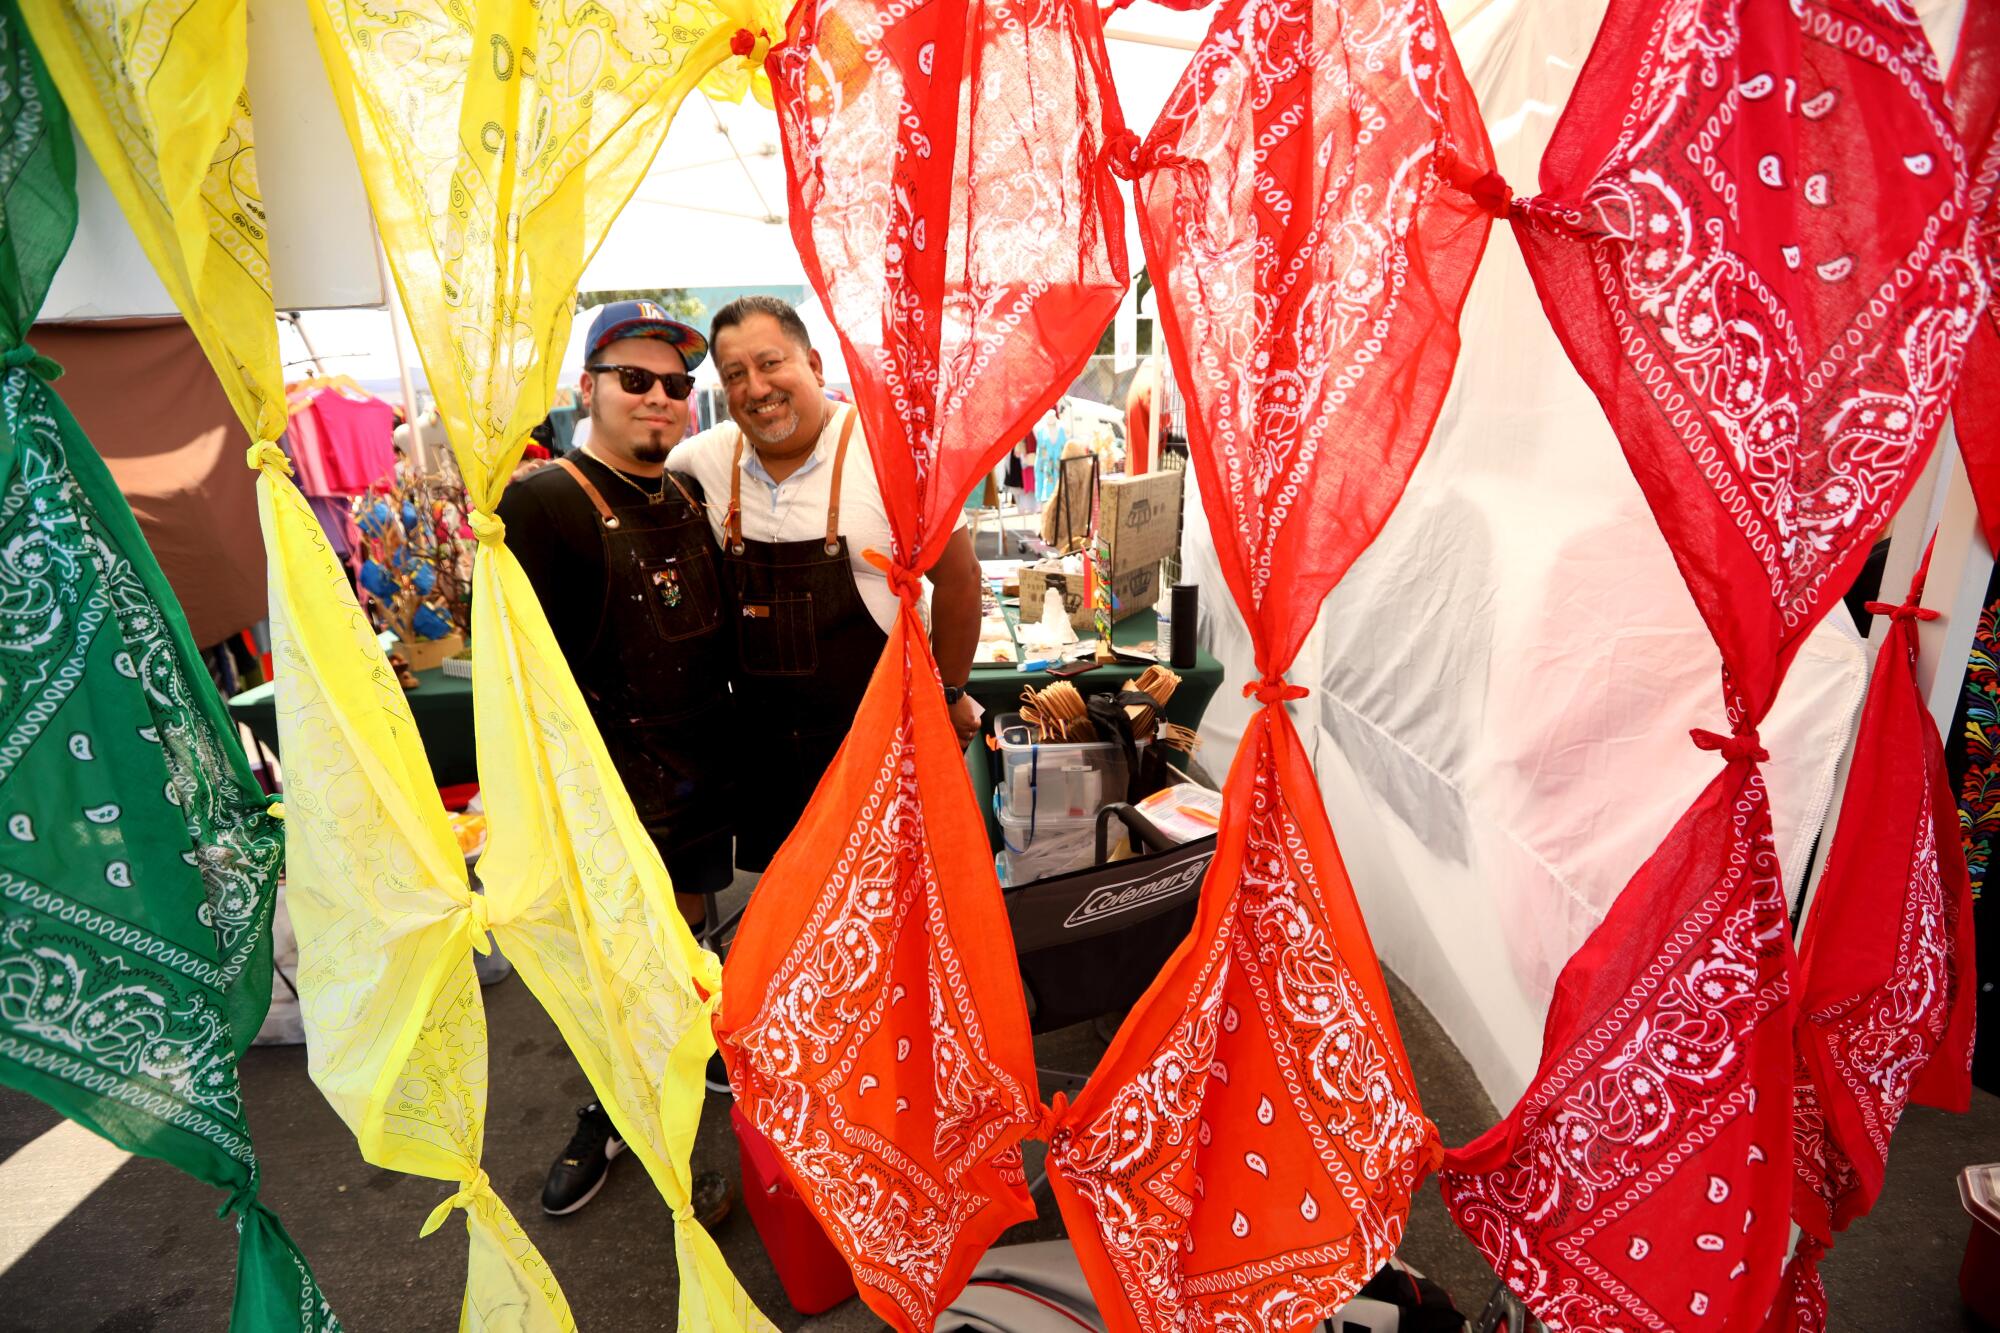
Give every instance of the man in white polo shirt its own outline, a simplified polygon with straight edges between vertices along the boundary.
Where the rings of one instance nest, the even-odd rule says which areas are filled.
[[[699,482],[737,613],[737,717],[748,734],[735,860],[742,869],[762,870],[787,835],[837,752],[883,649],[900,604],[883,571],[863,557],[870,550],[889,555],[893,536],[856,410],[826,398],[821,361],[796,310],[777,298],[750,295],[726,306],[712,319],[710,345],[733,419],[677,445],[667,465]],[[980,570],[962,517],[942,556],[929,572],[931,641],[959,738],[967,740],[977,731],[976,708],[964,692],[982,620]]]

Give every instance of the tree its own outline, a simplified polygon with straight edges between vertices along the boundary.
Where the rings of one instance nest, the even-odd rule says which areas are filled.
[[[578,293],[577,308],[578,312],[614,302],[629,300],[649,300],[661,306],[671,317],[698,327],[706,321],[709,313],[703,302],[682,288],[605,290]]]

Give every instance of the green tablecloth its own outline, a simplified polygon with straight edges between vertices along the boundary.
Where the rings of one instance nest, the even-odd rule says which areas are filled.
[[[417,673],[421,686],[408,694],[410,708],[439,786],[477,781],[470,679],[446,676],[441,668]],[[1045,686],[1049,679],[1044,672],[1021,672],[1011,665],[974,667],[967,689],[990,715],[1017,711],[1023,685]],[[1222,681],[1221,665],[1204,651],[1193,668],[1176,671],[1182,679],[1165,712],[1170,721],[1197,728],[1207,705]],[[277,730],[271,684],[265,684],[234,696],[228,705],[231,715],[248,728],[265,749],[277,754]],[[1111,662],[1073,680],[1083,693],[1111,692],[1137,676],[1145,667]],[[1133,646],[1154,638],[1158,630],[1151,610],[1139,611],[1114,626],[1114,642]],[[974,751],[984,755],[983,742]]]
[[[471,679],[448,676],[439,668],[416,673],[420,687],[407,693],[410,707],[437,784],[446,786],[477,781],[471,687]],[[259,743],[276,756],[278,750],[273,688],[268,682],[232,697],[227,705],[234,720],[248,727]]]
[[[1022,672],[1012,664],[974,666],[966,688],[988,713],[1017,712],[1023,686],[1043,687],[1051,682],[1044,671]],[[1182,679],[1166,709],[1167,720],[1197,729],[1206,708],[1223,679],[1222,665],[1205,651],[1198,651],[1194,668],[1172,668]],[[1138,676],[1146,666],[1115,662],[1103,664],[1072,681],[1083,694],[1111,693]],[[1145,609],[1135,613],[1113,625],[1113,644],[1138,645],[1157,638],[1157,626],[1153,610]]]

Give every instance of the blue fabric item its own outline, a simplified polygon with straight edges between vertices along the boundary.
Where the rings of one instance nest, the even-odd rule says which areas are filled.
[[[1061,470],[1057,465],[1067,441],[1067,431],[1059,423],[1051,427],[1045,424],[1037,424],[1034,432],[1036,440],[1035,473],[1035,491],[1038,502],[1046,504],[1055,495]]]
[[[413,630],[423,639],[432,640],[443,638],[453,632],[453,626],[448,619],[430,607],[424,606],[418,609],[411,622]]]
[[[357,579],[363,589],[379,599],[386,601],[393,599],[399,591],[396,581],[383,566],[372,560],[364,562]]]

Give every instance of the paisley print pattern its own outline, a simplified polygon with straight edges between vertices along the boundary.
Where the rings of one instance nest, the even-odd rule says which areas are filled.
[[[305,689],[330,698],[330,767],[347,775],[374,837],[414,849],[355,895],[326,873],[328,979],[357,982],[352,999],[368,1007],[338,1033],[341,1068],[321,1086],[354,1106],[365,1151],[379,1142],[366,1127],[392,1116],[382,1071],[423,1058],[412,1036],[437,1024],[444,964],[491,930],[574,1050],[593,1088],[673,1210],[683,1328],[767,1329],[691,1212],[689,1168],[719,971],[677,914],[664,864],[636,814],[494,510],[532,427],[551,406],[579,273],[657,151],[680,101],[719,64],[754,56],[783,29],[776,8],[763,0],[678,0],[655,6],[467,7],[430,0],[314,0],[311,10],[322,55],[474,510],[474,705],[489,832],[477,897],[464,893],[462,873],[402,884],[405,867],[452,854],[420,753],[399,720],[387,730],[366,711],[372,693],[394,687],[375,654],[350,642],[345,599],[330,617],[310,603],[312,577],[289,598]],[[475,1175],[477,1133],[455,1170],[474,1239],[505,1262],[480,1300],[501,1321],[516,1288],[529,1293],[542,1325],[567,1328],[569,1316],[538,1258]],[[415,1140],[401,1144],[415,1170],[462,1108],[477,1116],[482,1092],[468,1083],[411,1108]],[[366,930],[347,932],[350,918],[403,919],[391,936],[405,951],[396,969],[374,969]],[[324,873],[362,850],[329,820]],[[367,757],[386,748],[397,761],[370,769]]]
[[[1096,16],[1070,0],[980,0],[955,17],[907,4],[820,3],[800,7],[791,39],[773,49],[770,62],[792,193],[791,222],[802,260],[849,347],[857,406],[884,491],[900,491],[913,508],[898,518],[896,557],[909,568],[927,568],[952,530],[962,497],[1068,386],[1095,345],[1086,325],[1102,328],[1124,293],[1126,266],[1116,184],[1100,168],[1107,75]],[[978,106],[958,106],[960,80],[977,77]]]
[[[1299,1327],[1330,1315],[1394,1252],[1402,1237],[1406,1201],[1437,1152],[1435,1129],[1421,1114],[1393,1037],[1372,1014],[1368,996],[1324,929],[1310,898],[1338,867],[1318,867],[1299,813],[1288,807],[1267,754],[1258,761],[1236,913],[1203,942],[1189,1001],[1137,1077],[1116,1087],[1093,1120],[1055,1131],[1050,1168],[1096,1219],[1100,1241],[1141,1329]],[[1252,1056],[1267,1051],[1277,1079]],[[1195,1211],[1211,1195],[1221,1203]]]
[[[1454,365],[1456,319],[1491,220],[1471,187],[1491,173],[1490,152],[1440,18],[1430,3],[1338,4],[1308,0],[1240,0],[1222,5],[1159,120],[1145,136],[1113,134],[1110,165],[1137,180],[1143,236],[1178,380],[1187,399],[1190,446],[1229,587],[1252,632],[1263,679],[1245,689],[1265,705],[1244,738],[1224,792],[1224,820],[1193,933],[1127,1020],[1083,1095],[1053,1115],[1050,1176],[1102,1312],[1120,1330],[1307,1328],[1343,1305],[1397,1247],[1413,1191],[1440,1158],[1436,1131],[1421,1111],[1380,972],[1296,731],[1281,704],[1306,693],[1281,679],[1326,595],[1387,518],[1426,442]]]
[[[1646,966],[1627,983],[1604,967],[1585,987],[1574,977],[1549,1017],[1550,1036],[1586,1031],[1573,1045],[1546,1045],[1537,1079],[1507,1122],[1448,1159],[1442,1185],[1453,1215],[1508,1283],[1553,1330],[1722,1328],[1727,1318],[1760,1318],[1775,1288],[1784,1245],[1785,1142],[1765,1140],[1769,1120],[1757,1118],[1759,1076],[1789,1054],[1780,1029],[1764,1020],[1786,1009],[1789,928],[1769,835],[1768,803],[1761,777],[1738,764],[1721,776],[1627,889],[1585,950],[1625,937],[1645,950]],[[1670,853],[1713,839],[1722,853],[1697,865],[1715,878],[1689,883]]]
[[[115,953],[102,952],[36,919],[42,915],[68,923],[95,915],[40,885],[0,871],[9,912],[0,926],[0,1028],[11,1034],[12,1057],[50,1070],[63,1069],[82,1084],[211,1141],[248,1167],[254,1159],[243,1121],[233,1036],[203,985],[213,974],[189,958],[206,975],[198,980],[137,965]]]
[[[1722,656],[1731,735],[1693,734],[1729,765],[1663,842],[1559,978],[1535,1081],[1502,1125],[1447,1159],[1443,1188],[1454,1216],[1534,1312],[1556,1330],[1742,1328],[1763,1320],[1779,1291],[1794,1135],[1789,933],[1769,839],[1756,731],[1801,640],[1849,580],[1931,449],[1985,290],[1967,232],[1965,171],[1925,37],[1904,5],[1802,0],[1789,6],[1689,0],[1614,4],[1542,165],[1543,194],[1509,207],[1546,310],[1607,413]]]
[[[1845,1018],[1830,1054],[1846,1093],[1863,1106],[1868,1145],[1886,1159],[1890,1132],[1909,1098],[1912,1083],[1940,1042],[1950,1015],[1953,979],[1950,919],[1957,905],[1947,903],[1939,871],[1939,852],[1929,799],[1922,804],[1922,824],[1897,933],[1897,955],[1901,964],[1890,982],[1861,1005],[1814,1011],[1806,1019],[1820,1027]]]
[[[1968,223],[1966,160],[1946,113],[1936,62],[1915,20],[1841,0],[1782,7],[1739,6],[1735,0],[1680,0],[1658,7],[1614,5],[1598,52],[1546,160],[1545,194],[1520,211],[1522,239],[1546,302],[1576,298],[1592,322],[1557,314],[1557,328],[1614,422],[1753,715],[1761,715],[1792,650],[1855,570],[1870,540],[1914,480],[1947,409],[1986,288]],[[1737,540],[1710,540],[1693,527],[1682,478],[1724,513]],[[1720,615],[1726,588],[1767,591],[1771,611],[1762,617]],[[1588,119],[1600,99],[1621,109],[1605,123]],[[1856,156],[1849,143],[1881,142],[1881,150]]]
[[[174,603],[116,486],[38,371],[11,354],[0,388],[7,470],[0,496],[0,585],[14,633],[0,639],[0,709],[6,710],[7,770],[0,808],[0,1082],[27,1091],[129,1150],[166,1161],[231,1192],[225,1208],[257,1235],[239,1244],[237,1316],[262,1328],[332,1330],[339,1327],[298,1251],[257,1197],[259,1176],[236,1069],[270,1000],[270,929],[282,842]],[[0,16],[0,47],[13,36]]]
[[[1884,1181],[1892,1131],[1911,1100],[1963,1111],[1969,1103],[1974,970],[1969,876],[1955,835],[1942,744],[1917,681],[1915,619],[1926,616],[1915,593],[1900,607],[1871,602],[1868,609],[1892,618],[1869,689],[1842,809],[1802,939],[1794,1101],[1795,1182],[1792,1212],[1802,1231],[1772,1322],[1772,1333],[1825,1328],[1828,1310],[1817,1268],[1835,1233],[1872,1207]]]
[[[1027,1014],[983,823],[965,778],[963,749],[948,722],[918,601],[921,574],[944,554],[966,493],[1074,381],[1128,284],[1116,183],[1101,168],[1107,74],[1095,6],[1084,0],[983,0],[955,5],[806,0],[767,62],[788,166],[789,217],[802,262],[838,333],[892,533],[891,550],[875,552],[904,606],[839,755],[761,882],[730,951],[717,1029],[743,1111],[768,1137],[854,1272],[863,1299],[895,1329],[928,1330],[998,1233],[1031,1215],[1018,1146],[1041,1122]]]
[[[966,1225],[990,1208],[989,1174],[1017,1189],[1023,1184],[1016,1141],[1039,1116],[1032,1092],[996,1059],[946,918],[949,910],[924,824],[912,728],[906,720],[889,742],[821,898],[769,985],[756,1016],[731,1037],[741,1101],[802,1184],[823,1224],[869,1283],[915,1321],[947,1279],[948,1264]],[[914,976],[895,967],[914,942],[926,954]],[[929,1115],[913,1093],[928,1093]]]
[[[1989,292],[2000,291],[2000,4],[1992,0],[1967,0],[1959,27],[1955,57],[1949,80],[1949,100],[1958,136],[1969,157],[1970,184],[1967,203],[1975,249]],[[2000,401],[2000,304],[1990,300],[1971,338],[1955,402],[1954,429],[1990,548],[2000,548],[2000,426],[1985,405]]]
[[[315,27],[423,359],[474,506],[491,513],[533,427],[547,414],[562,366],[546,349],[564,346],[583,265],[650,163],[682,98],[721,62],[738,63],[731,45],[738,32],[761,33],[764,46],[782,35],[782,12],[764,0],[666,0],[659,4],[566,6],[517,21],[443,0],[314,0]]]
[[[437,803],[427,766],[405,746],[415,738],[404,702],[317,522],[289,480],[275,440],[286,418],[249,109],[240,91],[248,56],[244,9],[171,0],[29,0],[28,13],[101,172],[254,438],[252,465],[264,469],[259,501],[273,578],[272,617],[279,672],[280,735],[294,815],[287,855],[291,915],[301,937],[302,995],[313,1074],[376,1162],[468,1183],[473,1212],[505,1213],[477,1170],[481,1108],[467,1104],[483,1092],[483,1016],[476,1011],[454,1034],[478,1039],[446,1080],[436,1064],[394,1082],[365,1062],[417,1064],[433,997],[466,993],[449,985],[454,965],[471,988],[463,864],[439,810],[428,828],[415,793]],[[538,1258],[515,1261],[526,1240],[510,1220],[473,1229],[475,1272],[492,1275],[468,1293],[463,1323],[474,1330],[496,1319],[546,1332],[568,1328],[568,1314]],[[226,939],[237,936],[245,895],[228,878],[231,836],[193,857],[208,888],[204,915]],[[213,751],[167,725],[154,738],[185,773],[221,770]],[[319,926],[338,920],[337,940],[368,955],[333,978]],[[157,691],[156,655],[134,653],[116,669]],[[192,819],[204,808],[201,789],[181,777],[168,793]],[[240,1282],[238,1308],[277,1327],[294,1302],[245,1305]],[[143,625],[146,609],[121,596],[113,609],[125,624]],[[396,890],[341,917],[368,888]],[[400,1114],[370,1117],[369,1101],[393,1099]],[[348,726],[356,713],[375,729]]]

